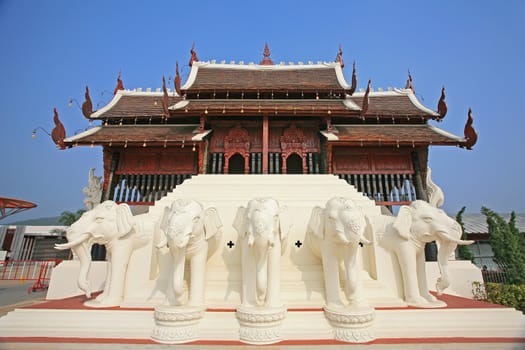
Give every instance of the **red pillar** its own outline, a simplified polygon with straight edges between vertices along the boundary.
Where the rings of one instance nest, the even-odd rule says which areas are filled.
[[[263,125],[262,146],[262,173],[264,174],[268,174],[268,152],[269,134],[268,115],[264,113],[263,118]]]
[[[327,147],[328,168],[327,171],[328,174],[332,174],[333,172],[332,168],[333,164],[333,155],[332,144],[328,144]]]

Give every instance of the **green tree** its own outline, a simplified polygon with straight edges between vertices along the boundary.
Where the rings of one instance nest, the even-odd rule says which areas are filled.
[[[59,222],[65,226],[70,226],[81,217],[81,215],[87,210],[82,209],[78,209],[75,213],[68,211],[66,211],[62,212],[58,220]]]
[[[458,245],[457,250],[458,248],[458,256],[460,260],[470,260],[472,263],[474,259],[474,256],[471,251],[469,246],[465,245]],[[462,231],[462,235],[461,239],[466,240],[467,238],[467,234],[465,230],[463,219],[463,214],[466,208],[465,206],[461,208],[461,210],[457,213],[456,217],[456,221],[460,224]]]
[[[514,211],[511,215],[511,219],[508,223],[499,215],[486,207],[482,207],[481,212],[486,216],[487,220],[489,235],[489,242],[494,253],[496,262],[504,266],[507,277],[507,283],[519,285],[525,284],[525,247],[521,234],[517,228],[515,223],[516,217]]]

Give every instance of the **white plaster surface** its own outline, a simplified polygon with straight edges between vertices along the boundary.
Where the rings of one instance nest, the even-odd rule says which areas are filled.
[[[408,310],[377,310],[373,330],[377,339],[386,338],[408,339],[460,337],[465,338],[525,338],[525,317],[519,312],[510,308],[494,308],[492,309],[430,309]],[[153,310],[138,311],[124,310],[117,311],[101,310],[58,310],[36,309],[17,309],[0,319],[0,337],[53,337],[98,339],[103,338],[138,339],[149,339],[154,326]],[[286,318],[282,321],[281,332],[283,339],[294,340],[333,340],[333,331],[322,311],[288,311]],[[199,340],[239,340],[239,323],[233,310],[229,312],[206,312],[198,326]]]
[[[281,260],[281,303],[289,310],[281,326],[282,339],[295,340],[334,339],[333,330],[322,311],[325,302],[321,261],[312,252],[305,239],[308,221],[313,207],[324,206],[328,199],[337,196],[351,198],[371,220],[381,219],[380,208],[342,180],[330,175],[238,175],[200,175],[186,181],[150,208],[149,213],[142,214],[143,229],[152,233],[156,242],[154,228],[165,208],[178,198],[198,199],[205,207],[216,207],[223,224],[221,238],[217,243],[217,249],[209,258],[206,268],[205,305],[208,309],[198,326],[200,340],[239,340],[239,325],[234,310],[240,305],[241,275],[240,239],[232,225],[238,206],[255,197],[272,197],[287,207],[292,226]],[[0,337],[60,337],[149,339],[154,326],[153,307],[165,303],[169,271],[169,258],[166,251],[157,249],[151,242],[132,253],[126,277],[126,288],[121,307],[141,307],[145,310],[83,310],[17,309],[0,319]],[[522,313],[509,308],[483,309],[408,309],[399,292],[400,284],[399,270],[389,252],[379,247],[373,229],[364,234],[373,244],[359,249],[364,295],[371,307],[388,309],[377,309],[373,329],[376,338],[475,337],[525,337],[525,318]],[[48,294],[48,299],[57,299],[82,294],[76,285],[78,261],[65,261],[54,269]],[[478,280],[481,272],[469,263],[450,261],[451,293],[470,297],[467,286],[470,281]],[[94,262],[89,278],[94,288],[102,287],[105,271],[104,262]],[[427,275],[430,288],[435,285],[438,274],[435,263],[427,263]],[[235,244],[231,249],[226,245],[230,241]],[[304,244],[299,247],[294,244],[297,240]]]

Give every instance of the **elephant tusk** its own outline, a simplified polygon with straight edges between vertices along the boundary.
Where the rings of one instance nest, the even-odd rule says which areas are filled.
[[[472,240],[463,240],[455,238],[451,236],[445,232],[441,231],[438,231],[437,234],[444,239],[455,243],[459,245],[469,245],[474,243],[474,241]]]
[[[55,244],[55,249],[59,250],[63,250],[70,249],[82,243],[88,239],[89,239],[89,233],[85,233],[80,236],[80,237],[73,241],[61,244]]]
[[[250,234],[248,237],[248,246],[251,247],[254,245],[254,241],[255,241],[253,234]]]
[[[167,246],[167,239],[165,238],[163,238],[156,246],[157,249],[160,249],[166,246]]]

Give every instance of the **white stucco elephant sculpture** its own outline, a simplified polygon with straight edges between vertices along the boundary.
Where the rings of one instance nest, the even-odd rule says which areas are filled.
[[[242,288],[241,295],[242,307],[255,307],[259,306],[270,307],[281,307],[280,298],[280,261],[281,255],[285,248],[287,235],[290,227],[286,220],[284,212],[286,208],[279,205],[278,201],[272,198],[256,198],[249,201],[247,208],[242,206],[238,208],[233,226],[237,231],[241,240],[241,250]]]
[[[219,239],[222,224],[216,209],[212,208],[204,209],[201,203],[191,199],[176,199],[170,207],[166,207],[158,225],[163,232],[161,241],[156,247],[161,248],[167,245],[171,254],[173,266],[172,285],[174,300],[169,300],[171,305],[204,306],[204,292],[206,264],[208,257],[212,253],[209,248],[210,238]],[[189,293],[186,301],[184,287],[184,275],[186,260],[190,265],[190,272]]]
[[[455,250],[458,245],[467,245],[474,242],[461,240],[462,232],[461,227],[454,219],[450,217],[442,210],[422,200],[416,200],[410,205],[400,207],[397,217],[387,217],[384,227],[375,229],[378,235],[379,244],[394,254],[399,264],[403,281],[404,299],[409,305],[424,307],[436,307],[445,306],[444,302],[439,301],[429,293],[425,265],[425,243],[436,241],[438,248],[438,264],[441,274],[436,283],[436,289],[439,295],[450,285],[448,273],[448,258]],[[431,203],[437,203],[434,199]]]
[[[344,276],[345,286],[345,293],[349,303],[348,307],[357,307],[366,305],[362,294],[361,269],[358,259],[358,250],[361,245],[370,245],[370,241],[364,237],[368,224],[365,214],[349,199],[342,197],[334,197],[327,201],[325,208],[317,207],[313,208],[307,229],[306,241],[314,254],[322,259],[326,300],[326,306],[331,309],[345,307],[340,297],[340,274]]]
[[[118,204],[112,201],[105,201],[86,212],[74,223],[67,230],[66,235],[68,242],[63,244],[56,244],[55,248],[61,250],[70,249],[78,256],[80,263],[80,270],[77,283],[80,289],[84,291],[87,297],[91,298],[91,291],[88,278],[91,261],[91,247],[94,243],[106,245],[107,273],[103,292],[94,299],[86,301],[85,305],[92,307],[103,307],[118,306],[121,302],[125,292],[126,277],[128,264],[133,251],[145,245],[151,240],[151,236],[143,232],[140,220],[133,216],[128,204]]]

